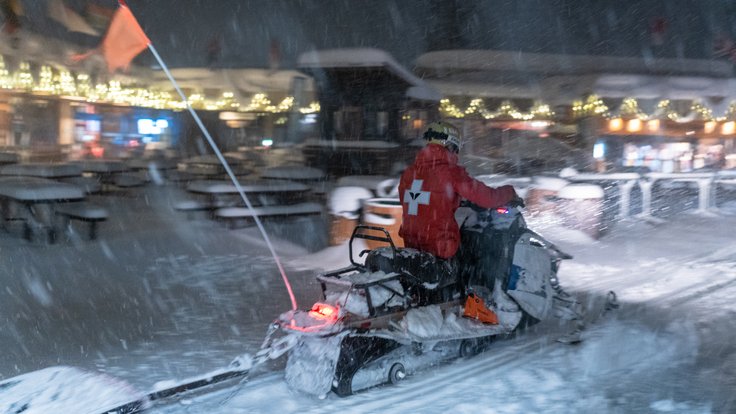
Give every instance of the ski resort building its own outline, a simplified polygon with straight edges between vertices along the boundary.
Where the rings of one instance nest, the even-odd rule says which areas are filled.
[[[163,72],[154,68],[134,65],[125,73],[110,74],[102,57],[95,54],[80,62],[74,62],[70,57],[86,50],[82,46],[30,32],[24,32],[12,42],[4,32],[0,36],[0,149],[21,154],[22,160],[54,160],[83,156],[111,157],[135,155],[146,148],[199,151],[195,148],[200,137],[180,98]],[[175,68],[172,72],[192,106],[198,111],[223,149],[234,150],[241,146],[258,146],[297,141],[312,128],[319,107],[314,100],[313,82],[302,73],[292,70],[261,69],[257,68],[237,69]]]
[[[507,162],[523,169],[550,163],[550,154],[567,159],[581,159],[601,170],[628,167],[645,167],[655,171],[678,172],[707,167],[736,167],[736,81],[731,63],[712,60],[667,59],[537,54],[490,50],[449,50],[426,53],[417,59],[414,72],[440,91],[443,97],[441,108],[443,115],[461,122],[469,135],[473,154],[498,160],[499,169],[508,168]]]
[[[315,79],[320,108],[318,135],[307,138],[303,150],[308,164],[327,169],[332,175],[366,174],[385,174],[394,173],[405,163],[411,160],[422,142],[417,143],[426,124],[438,117],[440,93],[399,64],[387,53],[378,49],[358,48],[324,50],[305,53],[298,58],[298,67]]]

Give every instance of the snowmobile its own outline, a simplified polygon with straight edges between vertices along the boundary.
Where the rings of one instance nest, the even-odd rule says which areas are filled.
[[[273,326],[283,335],[278,341],[281,356],[288,349],[285,377],[290,387],[321,397],[332,391],[341,396],[384,383],[396,383],[421,368],[440,361],[472,355],[483,350],[493,340],[553,316],[577,323],[570,342],[578,341],[583,319],[581,304],[562,289],[556,277],[561,261],[573,258],[538,234],[528,229],[517,205],[487,210],[467,204],[461,209],[465,216],[461,228],[462,246],[456,260],[444,260],[411,248],[398,248],[387,231],[380,227],[358,225],[352,233],[349,244],[350,266],[318,275],[322,290],[322,299],[307,310],[287,311],[280,316]],[[354,256],[354,243],[357,238],[383,242],[387,246],[359,252],[364,261],[360,264]]]

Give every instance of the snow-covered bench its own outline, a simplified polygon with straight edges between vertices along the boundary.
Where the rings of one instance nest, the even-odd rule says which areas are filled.
[[[175,202],[173,206],[175,210],[187,213],[187,217],[191,219],[194,213],[201,212],[212,212],[216,207],[209,202],[198,200],[180,200],[182,201]]]
[[[87,202],[75,202],[71,203],[63,203],[56,205],[55,212],[62,220],[62,228],[66,228],[69,224],[71,220],[77,220],[89,223],[89,239],[94,240],[97,236],[97,223],[106,220],[109,215],[107,210],[100,206]]]
[[[231,226],[236,219],[249,219],[253,218],[254,214],[260,217],[297,216],[322,214],[323,208],[319,203],[307,202],[303,203],[289,205],[263,206],[254,207],[253,210],[246,207],[226,207],[215,210],[214,215],[216,218],[231,221]]]
[[[113,179],[113,183],[116,187],[123,188],[130,188],[144,186],[145,182],[138,174],[134,173],[121,173],[115,175]]]
[[[102,188],[101,184],[98,178],[94,177],[77,176],[75,177],[69,177],[61,179],[60,181],[71,184],[73,184],[83,189],[85,193],[90,194],[94,194],[100,192]]]

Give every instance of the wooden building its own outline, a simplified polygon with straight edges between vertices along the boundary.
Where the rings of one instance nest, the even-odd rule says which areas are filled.
[[[299,68],[315,80],[320,107],[318,136],[307,139],[304,145],[304,155],[309,165],[325,169],[332,175],[371,174],[393,174],[404,164],[412,159],[417,150],[416,139],[426,123],[438,119],[439,93],[399,64],[388,54],[382,50],[361,48],[313,51],[300,55],[298,62]]]

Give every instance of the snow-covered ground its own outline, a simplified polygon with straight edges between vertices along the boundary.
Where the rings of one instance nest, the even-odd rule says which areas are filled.
[[[154,406],[153,413],[267,413],[344,412],[349,413],[420,412],[424,413],[633,412],[721,413],[736,412],[736,305],[732,304],[736,293],[736,204],[724,205],[719,215],[704,217],[683,212],[657,225],[636,221],[619,222],[603,239],[595,242],[580,232],[562,229],[550,217],[528,217],[529,225],[575,257],[563,264],[559,276],[564,287],[586,299],[599,299],[609,290],[616,290],[622,307],[587,328],[582,345],[557,344],[555,325],[542,325],[512,339],[495,342],[486,352],[471,358],[460,359],[422,371],[396,386],[382,386],[342,399],[332,394],[322,400],[289,391],[283,379],[283,360],[264,366],[225,404],[232,388]],[[178,188],[152,186],[124,196],[104,196],[95,200],[112,210],[111,219],[101,226],[100,241],[64,240],[54,245],[22,241],[16,229],[0,234],[0,317],[3,321],[0,333],[0,380],[53,365],[71,365],[112,375],[146,392],[160,381],[190,377],[226,365],[237,355],[256,352],[269,322],[291,306],[278,272],[255,228],[232,230],[205,218],[188,219],[170,206],[185,194]],[[266,225],[275,239],[302,308],[318,299],[319,288],[312,278],[317,270],[342,266],[348,262],[345,246],[318,251],[326,239],[325,218],[304,218]]]

